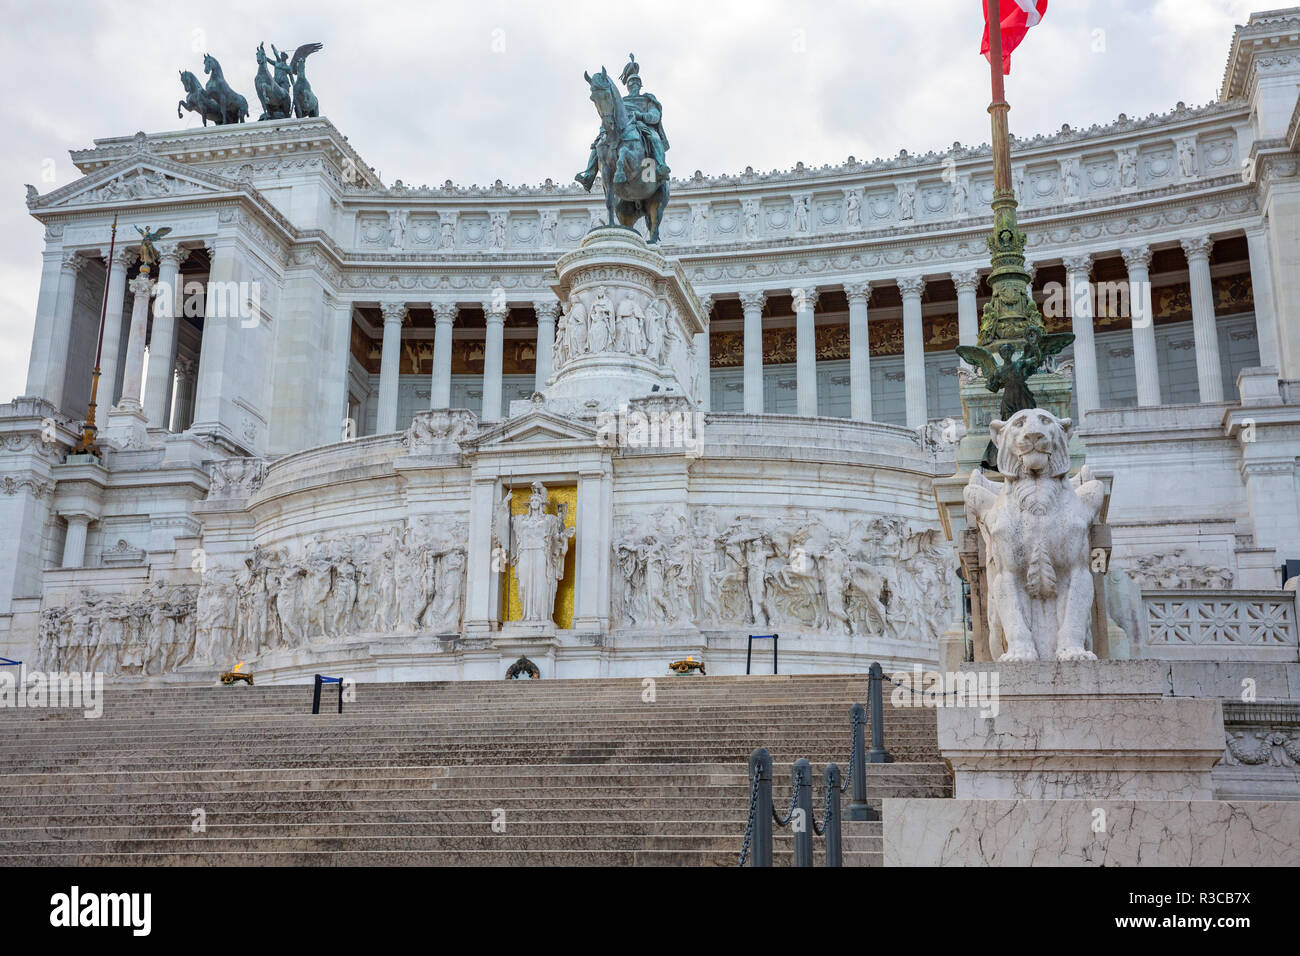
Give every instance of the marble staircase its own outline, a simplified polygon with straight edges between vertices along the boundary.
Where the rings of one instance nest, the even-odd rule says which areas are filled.
[[[848,768],[850,705],[865,696],[866,676],[670,677],[656,680],[654,702],[645,702],[640,679],[382,684],[361,684],[343,713],[310,714],[311,686],[106,689],[103,717],[85,720],[79,710],[3,709],[0,719],[0,865],[736,865],[746,818],[748,754],[759,745],[775,758],[774,804],[789,806],[791,763],[801,755],[813,763],[815,817],[822,819],[822,771],[829,760]],[[868,765],[868,798],[877,808],[884,797],[951,797],[952,783],[937,753],[934,711],[893,707],[886,701],[885,732],[895,764]],[[845,865],[878,865],[882,859],[880,823],[845,823]],[[790,865],[793,845],[788,829],[776,830],[775,865]],[[326,687],[321,709],[333,706],[335,690]],[[206,830],[192,829],[200,809]]]

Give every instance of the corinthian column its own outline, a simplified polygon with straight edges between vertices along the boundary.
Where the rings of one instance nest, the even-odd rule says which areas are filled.
[[[928,409],[925,374],[924,337],[921,301],[925,286],[925,279],[921,276],[911,276],[898,279],[897,283],[902,297],[903,315],[906,419],[908,427],[917,428],[924,426],[928,421]]]
[[[435,317],[435,336],[431,378],[430,407],[436,409],[445,409],[450,408],[453,327],[458,311],[457,303],[432,302],[431,307]]]
[[[699,384],[699,394],[694,396],[702,411],[711,411],[711,367],[710,344],[710,322],[713,300],[712,295],[698,295],[704,320],[704,331],[696,334],[694,338],[696,349],[697,372],[695,379]]]
[[[557,318],[560,306],[557,299],[541,300],[533,303],[537,324],[535,391],[542,393],[553,370],[553,352],[555,339]]]
[[[762,414],[764,410],[762,313],[766,300],[764,291],[744,291],[739,294],[744,319],[743,332],[743,390],[744,410],[745,414]]]
[[[129,287],[134,296],[132,314],[125,361],[121,399],[117,407],[123,411],[142,411],[141,401],[145,344],[148,322],[148,312],[153,289],[153,281],[146,275],[140,275],[130,283]]]
[[[1075,389],[1080,419],[1088,412],[1100,406],[1098,377],[1093,322],[1093,305],[1090,277],[1092,259],[1091,254],[1084,254],[1064,257],[1063,261],[1067,272],[1067,287],[1074,336]]]
[[[376,434],[385,434],[397,431],[397,407],[401,344],[401,329],[407,306],[401,302],[385,302],[380,304],[383,321],[383,334],[381,348],[381,370],[376,425]]]
[[[815,286],[792,287],[791,293],[796,316],[796,352],[797,414],[806,417],[815,417],[818,412],[817,379],[816,374],[815,309],[819,294]]]
[[[190,252],[174,242],[159,248],[160,256],[159,276],[155,301],[153,327],[150,339],[148,376],[144,394],[145,400],[145,411],[150,427],[167,428],[168,422],[177,333],[176,323],[177,305],[183,301],[179,284],[179,267]]]
[[[977,345],[978,331],[977,293],[981,277],[977,269],[951,273],[951,277],[957,292],[959,345]]]
[[[126,287],[126,274],[136,257],[136,251],[120,248],[115,251],[109,266],[109,275],[98,398],[100,408],[111,408],[117,400],[118,359],[121,338]]]
[[[66,375],[77,279],[87,262],[85,258],[74,252],[66,254],[62,260],[54,316],[50,332],[44,389],[40,394],[47,399],[57,408],[61,409]]]
[[[502,408],[502,397],[503,329],[508,308],[504,305],[490,301],[483,304],[486,323],[486,334],[484,352],[482,419],[486,421],[496,421],[501,418]]]
[[[1200,401],[1204,403],[1223,402],[1223,391],[1214,303],[1209,264],[1209,256],[1214,242],[1207,236],[1203,235],[1180,241],[1188,262],[1195,350]]]
[[[849,307],[850,375],[851,418],[862,421],[871,421],[872,409],[868,317],[868,307],[871,290],[871,282],[846,283],[843,288],[847,298]]]
[[[1144,245],[1120,250],[1128,269],[1129,287],[1129,307],[1133,341],[1138,406],[1155,406],[1161,403],[1158,363],[1154,331],[1149,272],[1151,253],[1149,246]]]

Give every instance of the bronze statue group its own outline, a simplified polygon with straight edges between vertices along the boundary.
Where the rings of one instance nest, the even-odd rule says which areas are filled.
[[[258,121],[319,116],[319,105],[306,76],[305,67],[308,56],[322,49],[322,43],[310,43],[299,46],[291,56],[272,45],[272,56],[267,55],[264,43],[260,43],[256,52],[258,71],[254,80],[255,89],[263,110]],[[180,71],[180,78],[186,92],[186,98],[178,102],[178,118],[183,117],[183,110],[199,113],[205,127],[210,120],[216,125],[246,122],[249,112],[247,98],[234,91],[225,78],[219,62],[213,56],[204,54],[204,73],[209,76],[205,86],[191,71]]]

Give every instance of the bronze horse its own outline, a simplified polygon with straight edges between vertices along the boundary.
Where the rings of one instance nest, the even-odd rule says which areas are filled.
[[[669,181],[657,177],[655,159],[624,105],[622,96],[604,67],[594,76],[583,72],[590,88],[590,96],[600,116],[605,136],[598,148],[601,181],[604,189],[609,225],[616,222],[631,229],[639,218],[644,217],[651,244],[659,242],[659,229],[669,198]]]
[[[189,71],[180,71],[180,78],[187,95],[185,99],[178,101],[178,119],[183,117],[183,109],[199,113],[205,127],[210,119],[216,125],[224,124],[224,117],[215,100],[209,96],[195,75]]]
[[[205,91],[215,102],[223,118],[222,123],[227,124],[240,123],[246,120],[249,112],[246,98],[235,92],[225,80],[221,67],[217,60],[209,54],[204,54],[204,74],[210,74]]]

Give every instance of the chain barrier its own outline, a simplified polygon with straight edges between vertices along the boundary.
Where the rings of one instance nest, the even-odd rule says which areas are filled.
[[[745,867],[750,851],[755,823],[760,781],[760,775],[755,767],[751,774],[752,781],[746,827],[738,865],[741,868]]]
[[[791,821],[793,817],[793,813],[797,806],[798,788],[792,785],[792,796],[789,809],[783,821],[773,806],[772,812],[773,818],[778,826],[783,827],[787,826]]]
[[[831,809],[832,791],[832,787],[827,784],[824,788],[823,822],[820,827],[817,825],[814,814],[811,822],[815,836],[825,836],[827,825],[833,820],[833,814]]]
[[[940,697],[945,698],[952,694],[955,700],[958,693],[958,688],[945,692],[922,691],[908,684],[903,684],[882,673],[882,678],[896,687],[907,690],[912,693],[914,697],[923,693],[936,693]]]

